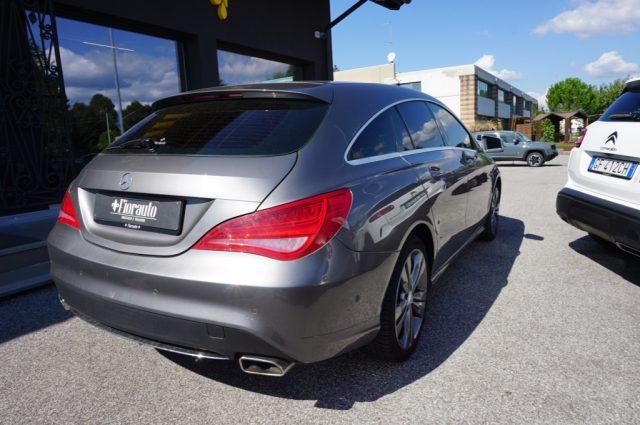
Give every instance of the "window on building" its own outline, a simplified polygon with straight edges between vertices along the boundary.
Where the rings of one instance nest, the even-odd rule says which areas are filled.
[[[390,108],[373,120],[358,137],[348,154],[348,160],[354,160],[383,155],[398,152],[404,141],[410,140],[405,125],[398,112],[395,108]]]
[[[526,111],[530,111],[531,109],[531,102],[529,101],[525,101],[524,104],[524,108]]]
[[[400,83],[399,86],[402,87],[411,89],[422,92],[422,90],[420,81],[416,82]]]
[[[286,63],[273,61],[257,57],[240,54],[219,49],[217,54],[220,85],[232,85],[265,82],[271,82],[294,81],[297,69],[295,65]]]
[[[505,101],[505,91],[501,89],[499,89],[498,92],[498,101],[504,103]]]
[[[473,149],[470,135],[461,123],[451,114],[443,108],[434,104],[429,104],[433,112],[440,127],[445,135],[445,142],[447,146]]]
[[[444,146],[444,142],[431,111],[425,102],[418,101],[403,103],[397,106],[408,128],[414,145],[418,149]]]
[[[513,108],[515,109],[517,107],[518,99],[516,95],[514,95],[513,98]]]
[[[57,21],[61,61],[66,93],[70,104],[69,112],[72,142],[74,149],[76,169],[80,169],[100,151],[115,140],[120,134],[120,114],[125,132],[151,113],[151,103],[159,99],[180,92],[180,83],[175,41],[106,27],[58,17]],[[116,87],[114,65],[117,66],[119,91]]]
[[[490,87],[489,89],[489,84],[483,81],[479,80],[478,79],[477,86],[477,95],[481,97],[490,98],[491,98]]]

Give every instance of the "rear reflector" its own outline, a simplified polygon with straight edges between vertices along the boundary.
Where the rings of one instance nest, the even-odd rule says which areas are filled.
[[[337,232],[345,221],[351,206],[352,196],[348,188],[335,191],[292,202],[228,220],[209,231],[193,248],[199,250],[232,251],[256,254],[280,260],[294,260],[310,254],[325,245]]]
[[[79,229],[80,227],[76,212],[71,199],[70,193],[67,189],[63,198],[57,222],[67,225],[73,228]]]
[[[575,143],[575,147],[580,148],[583,141],[587,133],[587,128],[583,128],[580,132],[579,136]]]

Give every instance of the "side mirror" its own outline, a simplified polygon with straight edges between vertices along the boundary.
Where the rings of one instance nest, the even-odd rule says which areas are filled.
[[[521,142],[517,139],[514,139],[513,142],[516,146],[517,145]]]

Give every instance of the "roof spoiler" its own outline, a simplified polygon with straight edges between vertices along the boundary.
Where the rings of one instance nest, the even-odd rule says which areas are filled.
[[[232,87],[223,89],[209,89],[199,90],[182,93],[153,102],[152,106],[155,110],[170,106],[187,103],[216,100],[247,99],[268,99],[301,100],[325,103],[331,103],[332,99],[332,91],[311,89],[303,91],[266,88],[247,88]]]
[[[625,87],[623,91],[623,92],[630,91],[640,91],[640,77],[636,77],[629,80],[625,83]]]

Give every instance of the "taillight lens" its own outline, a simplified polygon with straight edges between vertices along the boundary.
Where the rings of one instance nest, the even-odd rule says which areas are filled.
[[[583,128],[580,132],[580,134],[578,138],[575,143],[575,147],[580,148],[583,141],[587,133],[587,128]]]
[[[210,230],[193,248],[200,250],[232,251],[256,254],[280,260],[292,260],[300,258],[315,251],[327,243],[337,232],[345,221],[351,206],[352,196],[348,188],[335,191],[292,202],[231,219]]]
[[[62,201],[60,210],[57,222],[65,224],[73,228],[79,229],[80,227],[77,215],[71,199],[70,191],[67,191],[64,196]]]

